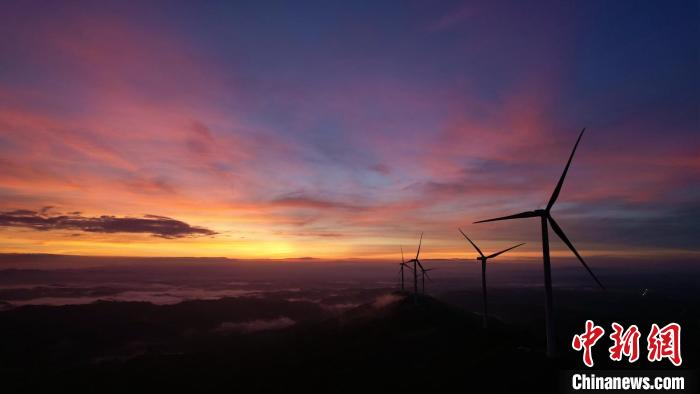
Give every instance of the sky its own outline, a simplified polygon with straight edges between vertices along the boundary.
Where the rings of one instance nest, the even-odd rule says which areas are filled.
[[[700,251],[700,112],[699,7],[697,1],[437,2],[430,1],[80,2],[11,1],[3,3],[0,30],[0,252],[143,256],[219,256],[241,258],[398,258],[401,248],[413,254],[421,231],[425,233],[422,253],[427,258],[472,258],[474,253],[456,229],[460,227],[487,252],[525,241],[527,245],[512,252],[513,258],[541,256],[537,219],[483,224],[473,221],[545,207],[581,128],[587,128],[552,214],[584,256],[697,255]],[[561,241],[552,241],[554,255],[569,255]]]

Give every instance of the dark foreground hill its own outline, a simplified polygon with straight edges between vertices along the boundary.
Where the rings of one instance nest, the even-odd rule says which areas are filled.
[[[262,300],[250,298],[225,299],[214,301],[192,301],[170,306],[157,306],[145,303],[100,302],[88,305],[57,307],[26,307],[0,313],[0,333],[5,340],[1,348],[3,392],[88,392],[113,393],[136,392],[224,392],[247,393],[270,392],[338,393],[437,392],[458,390],[462,392],[517,392],[529,387],[543,391],[553,391],[553,367],[523,332],[493,321],[488,332],[482,329],[479,317],[425,296],[415,298],[394,292],[341,314],[330,315],[314,303]]]

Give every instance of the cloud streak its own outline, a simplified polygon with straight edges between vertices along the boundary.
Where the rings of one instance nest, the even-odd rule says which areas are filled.
[[[276,330],[286,328],[296,324],[296,321],[284,316],[277,317],[279,318],[263,320],[265,319],[254,320],[245,322],[223,322],[213,331],[225,333],[230,332],[250,333],[262,331]]]
[[[39,212],[24,209],[0,212],[0,226],[7,227],[20,227],[43,231],[62,230],[81,231],[91,233],[141,233],[167,239],[173,239],[198,236],[212,236],[218,233],[206,228],[192,226],[185,222],[167,217],[154,215],[145,215],[139,218],[133,217],[119,217],[107,215],[96,217],[88,217],[75,213],[70,214],[50,213],[50,208],[43,208]]]

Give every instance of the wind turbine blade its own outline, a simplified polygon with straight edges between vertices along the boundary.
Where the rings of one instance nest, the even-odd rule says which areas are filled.
[[[419,244],[419,245],[415,259],[417,260],[419,256],[420,251],[422,242],[423,233],[422,232],[420,237]]]
[[[486,259],[495,257],[497,256],[508,251],[523,245],[526,243],[522,243],[520,244],[519,244],[501,251],[495,253],[485,257],[488,258]]]
[[[524,212],[512,215],[495,218],[491,219],[483,220],[475,222],[473,223],[480,223],[496,221],[514,219],[525,218],[536,217],[540,216],[537,212],[531,211],[528,211]]]
[[[482,252],[468,236],[459,228],[460,233],[468,240],[481,256],[484,257],[484,255]]]
[[[427,271],[428,271],[430,270],[425,270],[424,273],[425,277],[431,282],[433,282],[432,278],[428,275]]]
[[[402,247],[401,245],[401,249],[402,263],[406,262],[404,260],[404,256],[402,248]]]
[[[419,260],[416,260],[416,262],[422,271],[425,271],[424,267],[422,265]]]
[[[584,132],[585,132],[585,127],[580,133],[580,134],[571,153],[567,163],[563,172],[548,202],[546,210],[549,211],[555,203],[557,199],[563,184],[566,175],[570,166],[573,157],[579,143]]]
[[[561,240],[565,243],[578,259],[586,269],[600,287],[605,291],[605,288],[582,258],[573,245],[559,226],[553,218],[550,215],[548,218],[550,225],[555,233],[559,236]]]

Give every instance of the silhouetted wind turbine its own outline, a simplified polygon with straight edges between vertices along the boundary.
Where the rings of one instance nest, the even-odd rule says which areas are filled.
[[[408,261],[405,263],[413,263],[414,283],[414,300],[417,301],[417,296],[418,292],[417,287],[418,281],[417,274],[418,268],[423,269],[423,268],[418,258],[419,258],[420,249],[421,249],[423,233],[421,233],[419,244],[415,258]]]
[[[432,268],[424,269],[421,265],[422,281],[422,291],[424,295],[425,293],[425,282],[426,276],[431,282],[432,280],[427,273],[428,272],[433,270],[437,268]]]
[[[401,253],[402,261],[403,262],[399,263],[400,267],[401,281],[401,290],[404,291],[404,268],[411,269],[407,262],[404,261],[404,256],[403,251],[401,246]]]
[[[581,132],[571,153],[565,168],[550,198],[546,208],[523,212],[513,215],[478,221],[474,223],[479,223],[504,220],[536,217],[540,217],[541,223],[544,275],[545,288],[546,294],[545,315],[546,321],[547,355],[551,357],[556,355],[555,339],[556,340],[553,311],[550,259],[548,235],[548,222],[552,229],[574,254],[601,288],[605,289],[601,282],[596,277],[553,218],[550,213],[552,207],[556,201],[561,189],[566,175],[577,147],[585,130],[585,127]]]
[[[460,228],[459,230],[462,235],[467,239],[480,255],[476,259],[481,261],[482,273],[482,282],[483,304],[483,327],[487,328],[487,303],[486,276],[486,263],[488,259],[493,258],[501,254],[518,247],[524,245],[524,243],[519,244],[487,256],[485,256],[482,252],[476,245]]]

